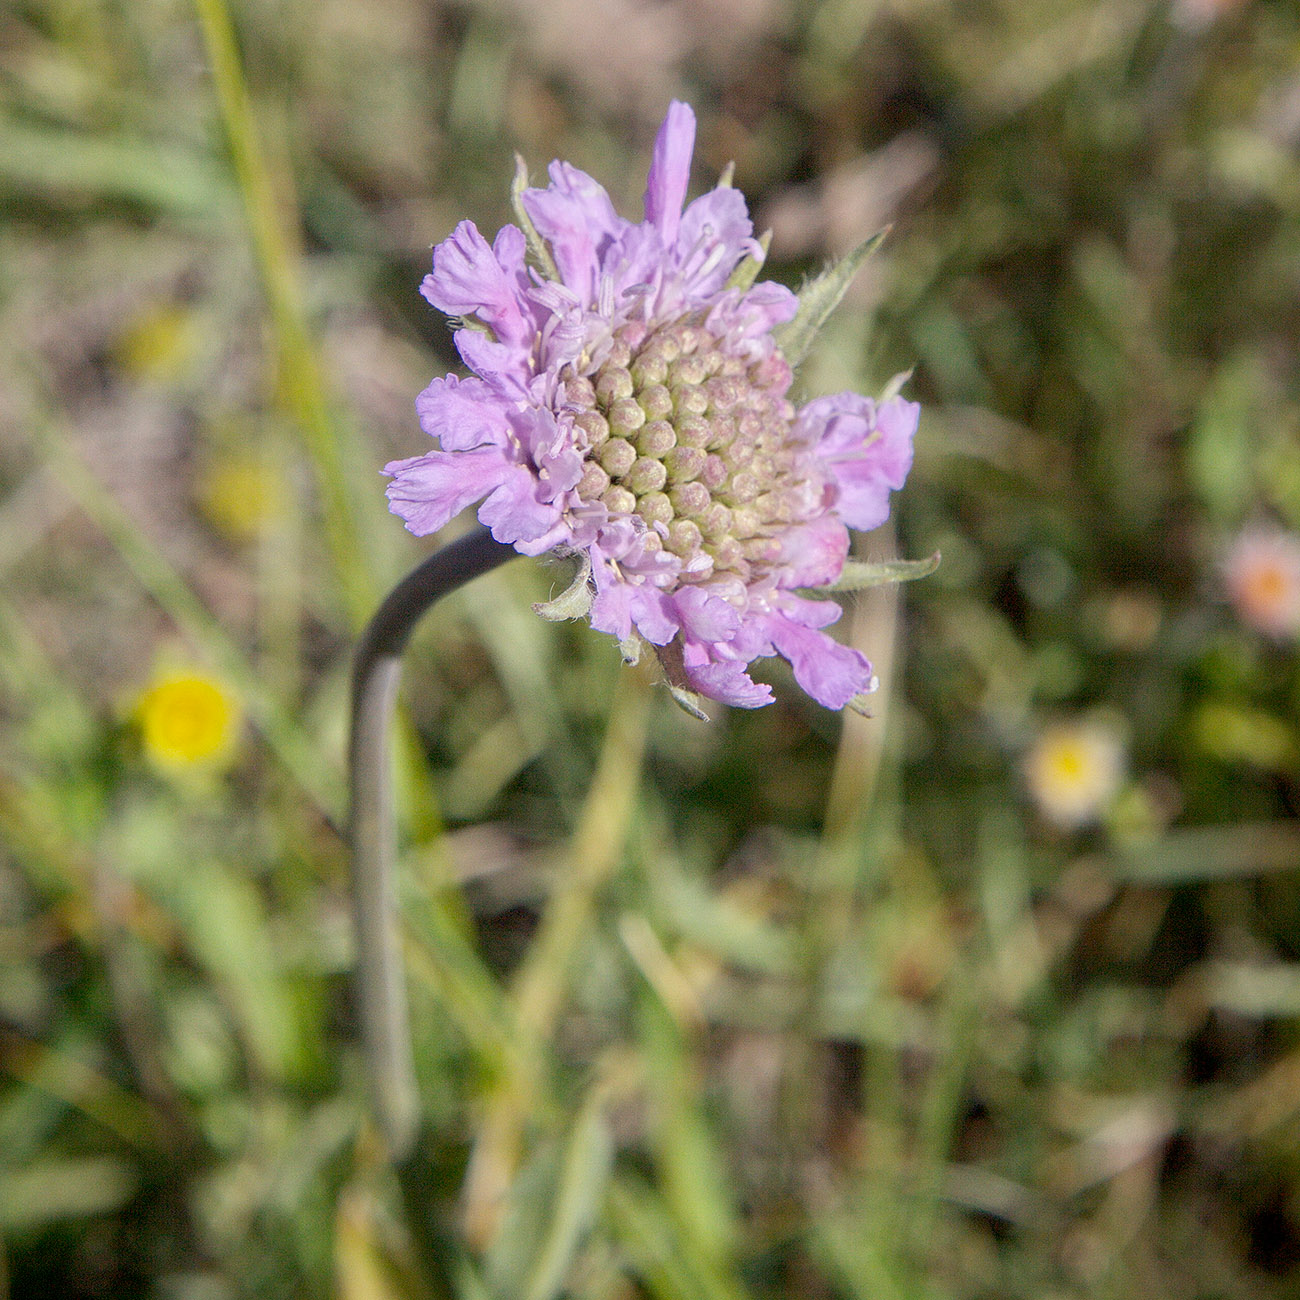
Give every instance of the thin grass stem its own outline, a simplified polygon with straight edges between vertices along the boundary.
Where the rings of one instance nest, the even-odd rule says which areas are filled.
[[[343,430],[332,411],[305,313],[299,277],[300,255],[295,236],[295,225],[285,213],[287,186],[272,172],[261,143],[229,9],[223,0],[194,0],[266,301],[276,345],[281,398],[299,428],[320,484],[327,537],[351,622],[359,626],[373,598],[374,585],[358,525],[358,505],[349,484],[343,452]]]

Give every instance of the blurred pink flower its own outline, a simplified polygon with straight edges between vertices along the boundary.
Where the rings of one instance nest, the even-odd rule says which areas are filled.
[[[1300,539],[1295,534],[1275,528],[1252,527],[1240,533],[1230,547],[1223,561],[1224,580],[1229,598],[1239,618],[1253,628],[1275,638],[1289,638],[1300,632]]]

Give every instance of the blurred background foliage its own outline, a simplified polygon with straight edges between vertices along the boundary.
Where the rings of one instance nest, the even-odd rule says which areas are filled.
[[[1300,1296],[1300,372],[1300,10],[1285,0],[462,0],[194,0],[9,0],[0,24],[0,1294],[83,1296],[683,1300]],[[419,1159],[395,1176],[368,1121],[352,1016],[341,765],[349,645],[386,586],[426,551],[383,511],[379,465],[423,449],[412,397],[455,362],[446,325],[415,292],[431,247],[464,215],[491,232],[505,220],[512,158],[574,160],[636,213],[653,129],[674,94],[701,115],[696,186],[730,161],[772,243],[771,273],[791,283],[886,223],[893,229],[803,372],[807,392],[876,388],[908,366],[924,410],[915,470],[889,529],[860,543],[866,555],[945,555],[933,578],[855,603],[845,625],[883,678],[874,720],[831,717],[781,680],[774,708],[695,723],[584,627],[544,625],[528,608],[566,581],[564,570],[518,560],[440,606],[409,655],[401,761],[408,963],[426,1127]]]

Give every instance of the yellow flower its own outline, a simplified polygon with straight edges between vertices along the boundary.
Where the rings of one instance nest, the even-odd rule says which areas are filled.
[[[204,467],[198,485],[198,503],[210,522],[233,541],[244,543],[254,541],[268,521],[283,515],[286,509],[283,485],[274,476],[265,454],[249,452],[226,452],[215,457]]]
[[[1125,767],[1123,746],[1114,727],[1093,718],[1058,723],[1048,727],[1040,734],[1026,755],[1023,770],[1029,792],[1044,816],[1062,828],[1076,828],[1098,820],[1105,812],[1119,790]]]
[[[149,305],[129,320],[117,338],[114,353],[119,366],[131,378],[142,382],[167,384],[182,379],[192,371],[199,351],[199,330],[195,313],[184,305],[168,302],[157,302]]]
[[[219,682],[197,670],[178,670],[159,673],[141,696],[137,708],[144,752],[149,762],[160,771],[173,774],[218,770],[226,766],[233,755],[243,715],[237,699]]]

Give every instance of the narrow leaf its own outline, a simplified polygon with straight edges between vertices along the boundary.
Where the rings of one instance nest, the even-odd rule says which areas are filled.
[[[523,1290],[524,1300],[553,1300],[560,1292],[577,1253],[597,1214],[613,1160],[613,1143],[606,1118],[604,1089],[597,1087],[577,1119],[565,1153],[558,1184],[553,1193],[554,1212],[536,1261]]]
[[[43,1159],[18,1169],[0,1171],[0,1227],[8,1233],[30,1232],[62,1221],[106,1215],[120,1210],[136,1192],[136,1176],[128,1162],[109,1156]]]
[[[805,284],[799,294],[799,308],[794,319],[773,329],[773,334],[782,353],[792,367],[796,367],[807,355],[818,332],[843,297],[860,268],[880,244],[888,231],[887,227],[868,239],[816,277]]]
[[[928,576],[938,568],[941,557],[937,550],[930,556],[920,560],[846,561],[841,576],[822,590],[843,591],[856,591],[887,584],[914,580]]]

